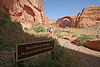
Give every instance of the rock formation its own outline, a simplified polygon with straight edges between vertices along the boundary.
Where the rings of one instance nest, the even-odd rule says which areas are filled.
[[[62,20],[62,21],[59,25],[59,27],[70,27],[70,22],[67,20]]]
[[[100,5],[93,5],[91,6],[86,7],[82,10],[82,14],[80,13],[78,17],[77,15],[78,22],[76,23],[80,23],[78,25],[78,27],[86,27],[91,26],[95,24],[97,23],[95,22],[100,22]]]
[[[70,27],[74,27],[77,28],[75,27],[79,28],[91,26],[96,24],[97,22],[100,23],[100,5],[91,5],[93,6],[88,6],[83,9],[81,14],[81,12],[80,11],[77,15],[77,16],[74,17],[72,16],[66,16],[58,19],[56,23],[56,26],[59,26],[59,23],[65,18],[66,18],[69,19],[70,23],[71,24]],[[70,20],[69,18],[67,17],[70,17]],[[72,20],[72,21],[71,22],[71,20]],[[65,23],[64,22],[64,24],[65,24]]]
[[[4,10],[8,12],[12,15],[16,17],[18,17],[22,19],[23,20],[25,20],[25,22],[28,22],[32,24],[33,22],[38,23],[39,23],[43,24],[45,21],[45,19],[43,7],[43,0],[0,0],[0,9]]]
[[[74,23],[75,15],[74,17],[70,16],[65,16],[61,18],[60,18],[57,20],[55,25],[58,27],[61,26],[61,27],[63,26],[66,27],[64,26],[74,27]],[[64,22],[64,20],[68,21],[69,23]],[[69,25],[65,25],[65,23],[67,24]],[[63,25],[63,23],[64,23],[64,24]]]
[[[45,22],[41,24],[44,25],[46,27],[50,27],[51,23],[50,25],[49,17],[45,17]]]

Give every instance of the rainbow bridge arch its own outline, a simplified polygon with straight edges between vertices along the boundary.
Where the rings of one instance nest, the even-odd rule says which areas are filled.
[[[61,18],[59,18],[56,22],[56,27],[60,27],[59,26],[62,20],[67,18],[67,20],[68,18],[70,22],[70,26],[71,28],[75,27],[75,24],[73,20],[70,16],[65,16]]]

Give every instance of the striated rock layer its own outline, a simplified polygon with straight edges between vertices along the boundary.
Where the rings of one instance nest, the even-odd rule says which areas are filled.
[[[77,21],[78,19],[77,24],[78,22],[77,26],[80,27],[86,27],[94,25],[98,22],[100,23],[100,5],[91,5],[93,6],[88,6],[83,9],[81,14],[80,12],[77,17]]]
[[[27,22],[31,23],[36,22],[34,23],[39,23],[43,24],[45,21],[45,19],[43,7],[43,0],[0,0],[0,9],[5,10],[14,16],[16,16],[26,21]]]

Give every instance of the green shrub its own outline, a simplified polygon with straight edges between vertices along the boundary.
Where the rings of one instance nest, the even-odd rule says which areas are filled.
[[[60,37],[64,37],[64,35],[60,33],[56,34],[58,36],[56,37],[62,38]]]
[[[45,32],[45,30],[46,30],[44,26],[38,26],[37,28],[37,32]]]
[[[81,36],[76,39],[77,40],[81,42],[82,44],[90,40],[91,40],[95,39],[93,38],[89,35],[82,34]]]
[[[32,28],[29,29],[30,31],[33,30],[36,32],[45,32],[45,30],[46,30],[44,26],[43,26],[39,23],[35,24],[34,22],[32,25]]]
[[[54,29],[54,33],[59,33],[64,32],[60,29],[56,29],[55,31]]]
[[[75,33],[71,36],[73,37],[77,37],[81,34]]]

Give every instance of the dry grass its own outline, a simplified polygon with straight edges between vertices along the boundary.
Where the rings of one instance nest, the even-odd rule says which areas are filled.
[[[100,31],[100,24],[97,24],[86,28],[82,28],[78,29],[74,28],[70,28],[71,32],[76,33],[84,34],[95,35],[97,34],[97,31]],[[99,34],[98,33],[98,35],[99,35]]]

